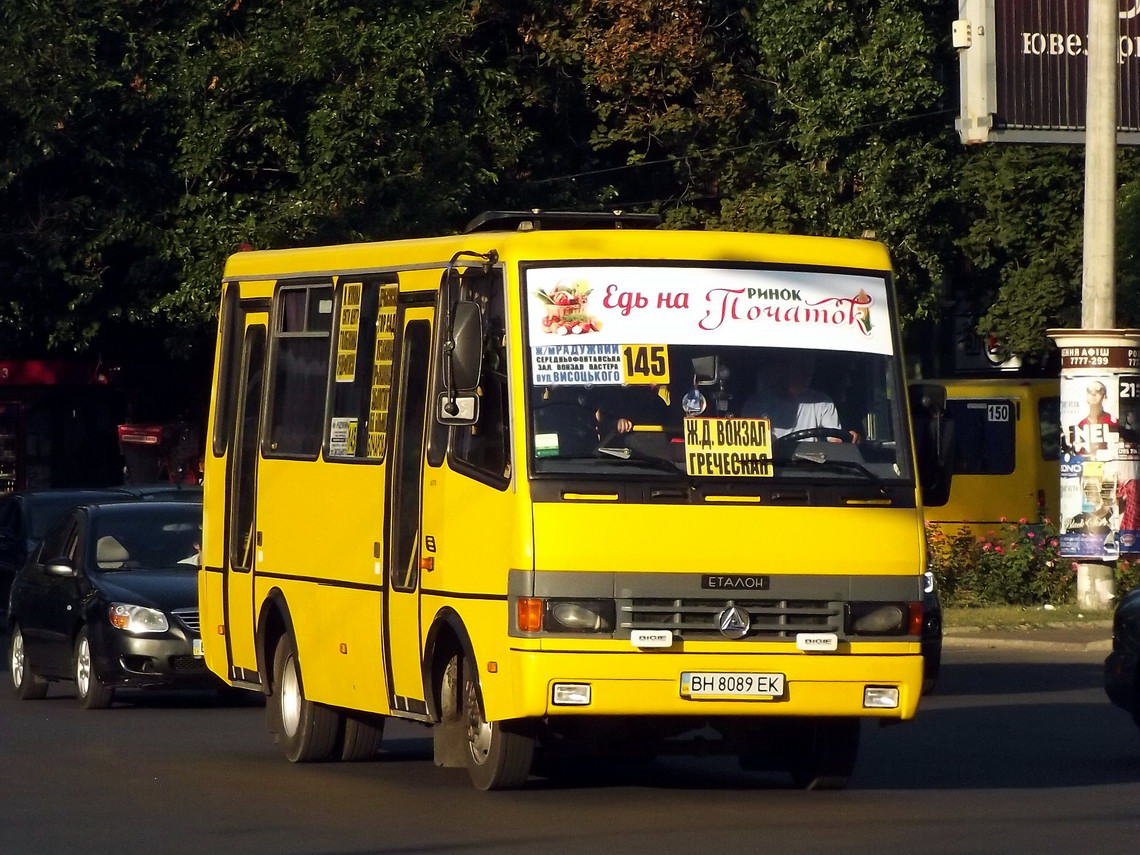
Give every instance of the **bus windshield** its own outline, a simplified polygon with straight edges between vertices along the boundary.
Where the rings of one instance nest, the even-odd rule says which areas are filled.
[[[568,267],[532,267],[525,272],[531,471],[536,475],[726,479],[757,478],[898,482],[910,479],[901,399],[902,377],[887,309],[887,280],[885,272],[827,272],[734,266],[601,265]]]

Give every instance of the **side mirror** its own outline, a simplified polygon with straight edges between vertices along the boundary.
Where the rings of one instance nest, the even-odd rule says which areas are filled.
[[[457,392],[472,392],[479,384],[482,366],[483,346],[482,314],[478,305],[471,301],[458,301],[454,307],[452,317],[451,339],[454,344],[450,357],[452,382]]]
[[[718,356],[694,357],[692,363],[695,385],[706,386],[716,383],[720,376],[720,365]]]
[[[45,567],[46,572],[50,575],[62,577],[74,577],[76,574],[76,570],[69,558],[63,557],[58,557],[46,562]]]
[[[932,507],[945,505],[949,498],[953,470],[954,442],[953,424],[946,409],[946,389],[938,384],[916,383],[908,387],[908,395],[913,422],[919,482],[923,504]]]
[[[477,303],[470,301],[458,301],[453,308],[451,315],[451,329],[444,332],[448,339],[443,354],[445,385],[437,400],[436,417],[441,423],[449,425],[469,425],[477,422],[479,414],[479,398],[475,393],[481,376],[483,352],[483,332],[482,313]]]

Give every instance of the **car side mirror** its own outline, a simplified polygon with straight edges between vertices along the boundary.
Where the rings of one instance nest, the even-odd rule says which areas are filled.
[[[45,563],[45,570],[50,575],[62,577],[73,577],[77,575],[76,569],[70,559],[65,557],[57,557]]]

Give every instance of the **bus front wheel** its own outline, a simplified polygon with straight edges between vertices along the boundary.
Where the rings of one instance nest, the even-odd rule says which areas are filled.
[[[295,646],[290,636],[285,633],[277,644],[273,660],[273,691],[267,706],[271,729],[290,762],[317,762],[331,759],[337,747],[339,717],[334,710],[309,700],[304,695]]]
[[[476,788],[484,791],[516,788],[524,785],[529,777],[534,755],[535,741],[533,736],[525,733],[518,722],[486,721],[475,665],[466,659],[463,664],[463,720],[466,730],[466,765],[471,779]]]

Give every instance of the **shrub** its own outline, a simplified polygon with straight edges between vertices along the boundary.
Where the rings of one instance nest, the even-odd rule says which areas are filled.
[[[1075,572],[1072,562],[1058,556],[1059,543],[1055,526],[1047,520],[1042,524],[1027,524],[1026,520],[1014,523],[1003,520],[996,529],[978,538],[966,526],[953,535],[933,526],[927,527],[930,562],[944,605],[959,607],[1008,604],[1018,605],[1067,604],[1075,599]]]

